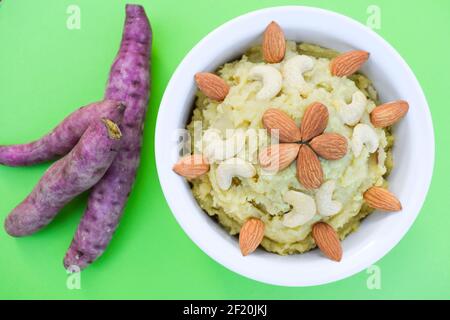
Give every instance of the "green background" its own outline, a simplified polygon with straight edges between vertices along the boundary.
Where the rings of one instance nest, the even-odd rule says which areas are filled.
[[[294,1],[266,0],[142,0],[151,21],[154,33],[152,78],[153,84],[149,113],[147,117],[142,162],[134,191],[128,203],[124,217],[111,245],[103,257],[81,275],[81,290],[68,290],[66,286],[67,275],[62,266],[62,260],[85,206],[85,196],[69,205],[44,231],[28,238],[12,239],[0,228],[0,298],[62,298],[67,299],[102,298],[238,298],[301,299],[324,298],[450,298],[450,202],[447,167],[450,162],[449,98],[450,46],[448,39],[450,31],[450,0],[395,1],[389,0]],[[232,18],[255,9],[286,4],[317,6],[344,14],[364,23],[367,19],[367,6],[374,4],[381,8],[381,29],[377,31],[398,50],[415,72],[427,96],[433,117],[436,139],[436,161],[434,178],[425,204],[415,224],[401,242],[377,264],[381,268],[382,290],[368,290],[366,283],[369,274],[363,272],[333,284],[306,288],[285,288],[262,284],[242,277],[226,269],[208,257],[189,239],[176,222],[164,199],[157,176],[154,155],[154,130],[159,104],[169,78],[186,53],[207,33]],[[126,1],[116,0],[3,0],[0,6],[0,144],[23,143],[43,135],[77,107],[102,98],[107,75],[120,41]],[[24,198],[41,176],[48,165],[39,165],[28,168],[14,168],[0,167],[0,218],[4,219],[10,210]],[[66,26],[68,4],[77,4],[81,10],[81,30],[68,30]]]

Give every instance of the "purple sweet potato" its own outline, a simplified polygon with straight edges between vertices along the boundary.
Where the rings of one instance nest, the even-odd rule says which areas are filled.
[[[122,135],[118,125],[123,118],[124,106],[119,105],[109,119],[105,118],[94,120],[82,136],[78,143],[68,155],[56,162],[50,167],[29,196],[10,213],[5,222],[5,229],[12,236],[16,237],[29,235],[45,227],[57,214],[62,208],[76,196],[89,189],[99,181],[107,171],[120,149]]]
[[[127,106],[123,122],[123,146],[110,168],[100,182],[93,188],[89,198],[87,208],[64,260],[65,268],[75,265],[82,269],[89,265],[103,253],[110,241],[118,225],[128,198],[135,180],[136,172],[140,162],[140,156],[142,141],[143,125],[149,99],[150,81],[149,69],[152,34],[149,22],[143,7],[136,5],[126,5],[126,18],[121,45],[115,61],[112,66],[106,92],[105,99],[117,99],[124,102]]]
[[[37,141],[27,144],[4,146],[0,146],[0,164],[11,166],[25,166],[48,161],[67,154],[74,147],[90,124],[93,119],[99,119],[103,117],[109,118],[111,113],[115,113],[119,102],[110,100],[106,100],[101,102],[97,102],[83,107],[74,112],[61,122],[53,131]]]

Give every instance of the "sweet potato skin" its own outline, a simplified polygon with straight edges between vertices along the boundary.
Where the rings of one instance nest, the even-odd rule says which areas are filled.
[[[142,141],[143,125],[149,99],[150,81],[150,54],[152,38],[151,28],[143,7],[138,5],[126,5],[126,18],[121,45],[115,61],[112,66],[106,92],[105,98],[123,101],[127,106],[123,122],[123,146],[110,168],[100,182],[93,188],[88,201],[87,209],[79,225],[73,240],[64,260],[65,268],[75,265],[82,269],[89,265],[103,253],[110,241],[118,225],[136,177],[136,172],[140,162],[140,156]]]
[[[102,178],[119,151],[121,143],[121,136],[117,126],[112,125],[105,118],[94,120],[85,132],[78,143],[68,155],[56,162],[49,168],[28,197],[11,212],[5,221],[5,230],[12,236],[18,237],[32,234],[46,226],[66,204],[79,194],[89,189]],[[110,114],[112,122],[119,124],[123,118],[124,106],[116,108],[114,114]],[[110,127],[117,129],[114,136]]]
[[[27,166],[51,160],[66,155],[74,147],[93,119],[99,119],[102,117],[110,118],[110,114],[116,112],[115,110],[119,103],[111,100],[106,100],[99,102],[93,103],[83,107],[74,112],[62,121],[53,131],[36,141],[26,144],[4,146],[0,146],[0,164],[11,166]]]

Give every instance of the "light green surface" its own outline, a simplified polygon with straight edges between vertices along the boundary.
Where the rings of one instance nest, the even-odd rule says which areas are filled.
[[[62,266],[62,260],[85,206],[85,196],[69,205],[47,229],[33,236],[21,239],[12,239],[0,228],[0,298],[258,298],[281,299],[340,298],[450,298],[450,206],[448,166],[450,162],[450,129],[448,123],[450,112],[450,82],[447,78],[450,72],[450,0],[423,1],[357,0],[326,1],[226,0],[141,0],[151,20],[154,33],[153,60],[153,87],[145,134],[145,143],[139,175],[120,227],[107,253],[81,275],[81,290],[68,290],[66,286],[67,275]],[[381,269],[382,290],[369,290],[366,285],[368,274],[364,272],[332,284],[308,288],[285,288],[266,285],[242,277],[229,271],[205,255],[185,234],[176,222],[165,201],[157,177],[153,148],[154,130],[158,107],[165,87],[172,73],[183,57],[199,40],[216,27],[236,16],[256,9],[285,4],[318,6],[339,12],[365,23],[367,6],[374,4],[381,8],[381,29],[377,31],[398,50],[415,72],[427,96],[433,117],[436,137],[436,162],[434,178],[427,200],[415,224],[401,242],[377,264]],[[78,106],[101,99],[110,65],[116,53],[122,31],[125,1],[97,0],[3,0],[0,6],[0,144],[27,142],[44,134]],[[0,219],[4,219],[10,210],[25,197],[46,169],[47,164],[28,168],[0,168]],[[68,30],[66,26],[68,4],[77,4],[81,10],[81,30]]]

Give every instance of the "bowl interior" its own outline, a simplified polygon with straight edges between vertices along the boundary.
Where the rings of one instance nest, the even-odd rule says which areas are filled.
[[[186,57],[175,72],[165,92],[158,116],[155,142],[157,166],[161,184],[167,200],[178,222],[195,243],[214,259],[228,268],[245,276],[267,283],[291,286],[304,286],[326,283],[347,277],[371,265],[388,252],[401,238],[412,224],[420,210],[430,182],[434,160],[434,140],[431,119],[424,95],[415,77],[407,65],[391,46],[368,28],[346,17],[324,10],[305,7],[279,7],[257,11],[237,18],[218,28],[201,41]],[[394,129],[396,140],[394,151],[395,168],[389,178],[390,188],[401,200],[403,207],[402,212],[390,214],[376,212],[363,221],[359,230],[343,240],[344,257],[339,264],[324,258],[317,249],[303,255],[280,256],[260,250],[245,258],[241,256],[237,240],[203,212],[193,197],[186,181],[172,172],[171,167],[178,160],[177,130],[185,126],[190,117],[196,88],[193,79],[196,72],[214,70],[221,65],[239,57],[253,44],[260,43],[263,30],[273,20],[277,21],[283,29],[287,39],[299,42],[308,42],[342,51],[361,49],[370,52],[370,58],[362,70],[373,82],[383,102],[400,99],[408,100],[410,107],[409,114]],[[419,125],[421,130],[412,130]]]

